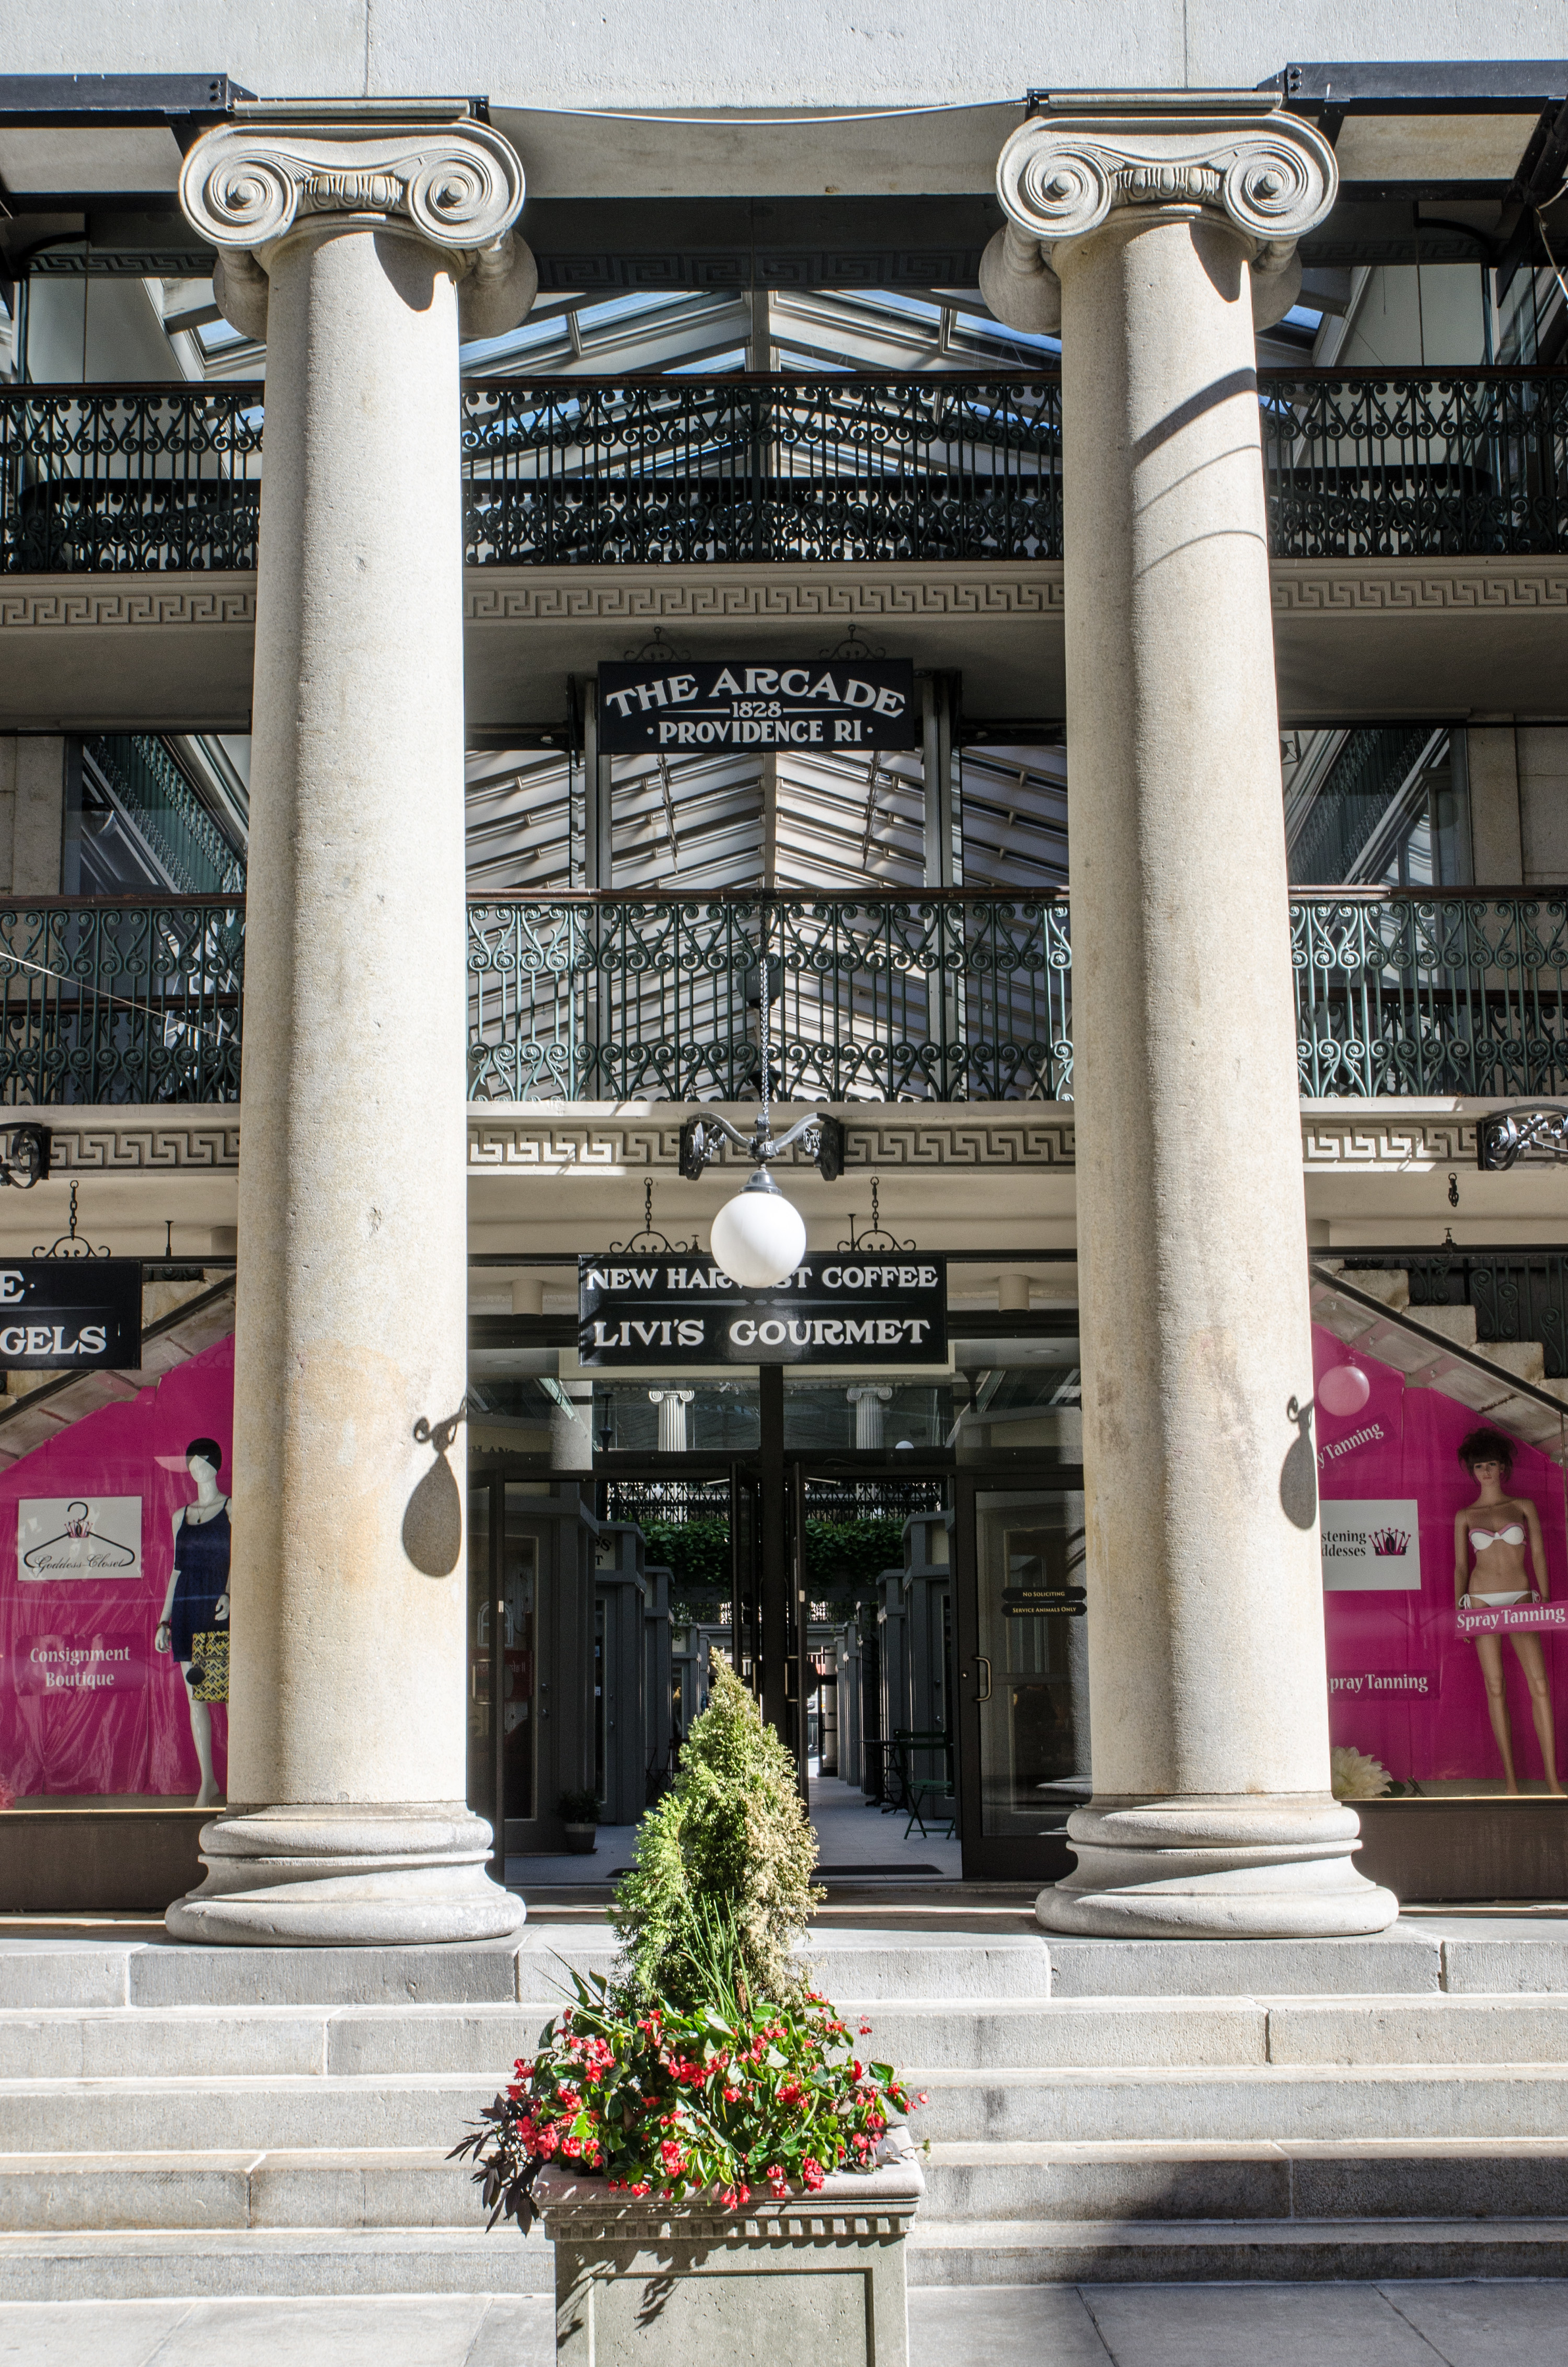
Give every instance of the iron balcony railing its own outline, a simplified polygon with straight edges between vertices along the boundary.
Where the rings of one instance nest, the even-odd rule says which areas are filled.
[[[473,1100],[753,1099],[760,1090],[760,1001],[767,984],[776,1094],[793,1101],[1061,1101],[1072,1098],[1072,966],[1066,896],[969,891],[901,895],[583,895],[472,902],[468,910],[468,1092]],[[1301,1092],[1309,1098],[1415,1094],[1523,1097],[1568,1093],[1568,895],[1331,889],[1296,892],[1290,902]],[[0,1102],[16,1104],[234,1101],[239,1097],[244,902],[238,896],[143,900],[34,899],[0,905]]]
[[[1062,555],[1060,377],[1045,371],[1006,379],[964,376],[464,380],[460,397],[467,562],[473,566],[1059,559]],[[1258,391],[1274,556],[1349,559],[1455,554],[1559,554],[1568,549],[1568,370],[1495,369],[1261,373]],[[0,387],[0,572],[91,573],[254,568],[262,461],[263,388],[256,386]]]
[[[78,898],[35,899],[0,905],[0,1103],[9,1105],[238,1102],[239,1096],[244,905],[243,896],[194,896],[108,901]]]

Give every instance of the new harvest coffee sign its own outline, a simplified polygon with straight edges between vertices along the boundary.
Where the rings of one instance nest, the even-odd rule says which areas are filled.
[[[142,1268],[139,1260],[84,1258],[16,1260],[0,1266],[0,1369],[133,1369],[141,1365]]]
[[[911,750],[917,742],[913,666],[911,661],[829,658],[797,663],[694,661],[603,663],[598,670],[598,736],[602,753],[631,753],[734,747],[816,749],[824,752]]]
[[[584,1366],[670,1367],[731,1363],[850,1364],[904,1367],[947,1362],[945,1257],[863,1258],[841,1255],[804,1261],[790,1283],[767,1293],[747,1294],[711,1263],[654,1260],[622,1262],[586,1257],[579,1259],[579,1358]]]

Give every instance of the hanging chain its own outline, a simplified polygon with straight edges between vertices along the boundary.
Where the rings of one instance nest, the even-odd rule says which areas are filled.
[[[761,1083],[761,1103],[765,1139],[771,1132],[770,1105],[771,1095],[770,1076],[770,957],[767,947],[767,912],[764,906],[761,933],[760,1036],[762,1071]]]

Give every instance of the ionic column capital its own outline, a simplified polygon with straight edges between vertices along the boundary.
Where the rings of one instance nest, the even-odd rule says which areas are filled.
[[[1022,123],[1004,143],[995,182],[1007,223],[988,246],[980,277],[990,306],[1006,324],[1040,334],[1060,325],[1060,294],[1054,281],[1061,255],[1128,210],[1194,210],[1229,227],[1243,243],[1253,267],[1255,320],[1260,327],[1283,315],[1299,290],[1296,243],[1327,216],[1337,192],[1337,170],[1333,152],[1316,129],[1256,93],[1074,95]]]
[[[500,334],[528,313],[538,282],[530,254],[511,232],[526,196],[523,166],[506,140],[456,104],[433,103],[426,108],[371,106],[316,109],[260,106],[204,133],[185,157],[178,187],[182,208],[193,229],[220,251],[214,290],[226,317],[245,334],[265,337],[268,256],[278,242],[313,218],[338,216],[371,226],[398,226],[449,256],[461,284],[461,325],[465,335]]]

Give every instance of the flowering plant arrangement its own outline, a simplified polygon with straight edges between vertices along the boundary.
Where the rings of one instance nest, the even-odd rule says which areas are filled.
[[[725,1664],[715,1662],[710,1707],[690,1729],[676,1788],[647,1818],[614,1916],[624,1951],[615,1976],[573,1975],[574,1998],[545,2029],[535,2059],[516,2064],[514,2079],[453,2151],[471,2159],[492,2225],[512,2216],[525,2234],[538,2214],[533,2189],[546,2163],[605,2180],[610,2191],[679,2200],[706,2193],[725,2207],[819,2189],[834,2170],[872,2169],[892,2122],[917,2107],[889,2065],[858,2058],[848,2027],[803,1979],[789,1951],[814,1897],[808,1881],[814,1845],[784,1746],[760,1724],[751,1697]]]
[[[850,2050],[850,2033],[824,1999],[809,1990],[781,2006],[748,2003],[731,1985],[716,1983],[715,2000],[689,2010],[643,2005],[600,1976],[576,1976],[576,1999],[546,2029],[536,2060],[517,2062],[515,2080],[456,2151],[473,2156],[491,2224],[511,2215],[526,2233],[535,2214],[533,2186],[545,2163],[604,2177],[610,2191],[679,2200],[706,2191],[731,2209],[761,2195],[818,2191],[834,2169],[870,2168],[892,2117],[908,2114],[914,2102],[888,2064],[861,2062]],[[728,1939],[712,1918],[716,1954]]]

